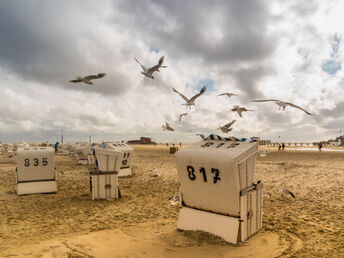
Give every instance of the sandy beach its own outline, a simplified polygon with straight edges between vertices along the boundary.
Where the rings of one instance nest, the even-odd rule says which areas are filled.
[[[255,180],[262,180],[264,184],[264,191],[270,193],[264,196],[263,216],[263,229],[247,241],[236,246],[225,242],[219,238],[203,232],[181,232],[176,229],[179,207],[170,205],[169,197],[178,194],[178,179],[174,157],[166,146],[134,146],[135,151],[132,162],[133,176],[119,179],[120,187],[123,198],[117,200],[95,201],[90,200],[88,166],[78,165],[74,158],[67,156],[55,156],[58,188],[58,194],[39,194],[23,196],[17,196],[15,192],[15,161],[2,153],[0,160],[0,257],[198,257],[342,257],[344,250],[344,165],[344,152],[324,152],[287,150],[278,152],[273,148],[259,148],[260,152],[266,151],[266,157],[261,157],[258,153],[255,175]],[[282,196],[279,191],[283,185],[295,194],[295,198]],[[62,169],[64,175],[59,174]]]

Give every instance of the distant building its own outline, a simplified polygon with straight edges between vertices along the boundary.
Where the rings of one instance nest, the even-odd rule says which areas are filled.
[[[267,140],[261,139],[263,140],[259,140],[259,145],[271,145],[271,143],[272,145],[271,140]]]
[[[344,145],[344,135],[339,137],[340,145]]]
[[[329,146],[339,146],[340,144],[340,142],[338,141],[332,141],[327,144]]]
[[[144,137],[140,137],[140,139],[138,140],[130,140],[126,142],[129,144],[154,144],[154,142],[150,139],[152,138]]]

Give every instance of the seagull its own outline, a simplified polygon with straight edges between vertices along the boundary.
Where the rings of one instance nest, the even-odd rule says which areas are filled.
[[[200,136],[203,140],[205,140],[205,135],[203,134],[195,134],[199,136]]]
[[[137,63],[139,63],[143,71],[141,73],[147,77],[153,79],[154,79],[153,72],[157,71],[160,72],[159,69],[160,68],[167,68],[167,66],[163,66],[162,64],[164,60],[164,56],[162,56],[159,60],[158,64],[152,67],[147,69],[147,68],[140,63],[136,57],[135,59]]]
[[[282,196],[288,197],[289,195],[293,198],[295,198],[295,196],[290,190],[285,187],[282,187],[279,191]]]
[[[103,78],[106,74],[107,73],[100,73],[96,75],[91,75],[83,77],[78,76],[76,79],[72,80],[68,81],[70,82],[75,83],[83,82],[90,85],[94,85],[90,80]]]
[[[299,109],[303,111],[307,114],[310,115],[314,115],[312,114],[306,110],[292,103],[278,100],[276,99],[269,99],[265,100],[252,100],[252,102],[265,102],[274,101],[279,107],[279,111],[282,107],[283,108],[283,112],[287,106],[289,106]]]
[[[236,112],[237,112],[240,117],[242,118],[242,112],[253,111],[255,110],[247,110],[245,107],[241,107],[237,105],[235,105],[231,110],[231,111]]]
[[[273,198],[272,197],[271,193],[267,192],[263,192],[263,197],[269,198]]]
[[[181,118],[184,116],[186,116],[190,113],[182,113],[179,117],[179,121],[181,121]]]
[[[232,120],[231,122],[223,126],[219,126],[217,129],[217,130],[221,130],[223,133],[227,133],[231,131],[233,128],[231,128],[232,126],[236,121],[237,120]]]
[[[233,96],[238,96],[238,94],[228,93],[223,93],[216,96],[226,96],[230,98]]]
[[[203,86],[199,93],[194,96],[190,99],[189,99],[185,96],[173,88],[172,88],[174,92],[178,93],[186,102],[187,103],[183,104],[181,105],[186,105],[187,108],[188,106],[191,110],[191,106],[196,104],[193,102],[206,91],[207,87],[208,86]]]
[[[162,125],[163,130],[165,131],[166,130],[170,131],[174,131],[174,130],[166,121],[166,124],[164,125]]]
[[[172,196],[168,198],[169,200],[171,205],[174,206],[180,201],[180,199],[179,195],[174,195],[176,196]]]

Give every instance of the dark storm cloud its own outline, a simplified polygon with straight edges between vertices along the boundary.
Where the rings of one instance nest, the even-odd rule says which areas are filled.
[[[234,77],[238,83],[239,88],[246,92],[249,98],[260,94],[257,88],[257,82],[266,75],[270,73],[272,69],[263,67],[263,62],[273,54],[276,42],[275,38],[267,32],[267,25],[271,17],[266,6],[263,1],[253,1],[249,0],[239,1],[127,1],[115,2],[114,8],[131,15],[119,19],[115,18],[115,22],[124,22],[128,26],[139,28],[135,36],[149,42],[150,46],[155,46],[177,58],[200,58],[205,66],[220,66],[224,65],[231,70],[238,70],[228,75]],[[226,70],[220,67],[220,73],[228,74]],[[243,62],[246,68],[238,69]]]
[[[344,101],[343,101],[336,104],[335,108],[331,109],[320,109],[319,112],[319,119],[328,118],[333,118],[338,119],[336,118],[341,118],[343,117],[344,109]]]
[[[343,128],[344,126],[344,118],[336,118],[338,119],[333,119],[330,121],[324,124],[323,125],[322,127],[326,129],[329,129],[338,130],[338,128]]]
[[[102,11],[94,1],[32,1],[23,2],[11,1],[0,1],[0,32],[2,36],[0,42],[0,65],[23,79],[66,88],[72,87],[68,81],[79,75],[83,76],[113,70],[112,66],[108,68],[105,63],[98,66],[97,62],[101,62],[105,54],[112,57],[97,40],[92,33],[98,29],[96,15],[101,17]],[[96,91],[105,94],[112,94],[117,95],[125,91],[125,86],[129,84],[127,78],[118,71],[112,71],[107,80],[101,83],[97,81],[97,88],[87,87],[81,88],[81,90]],[[89,20],[94,20],[94,24],[87,21]]]
[[[267,34],[266,27],[269,17],[268,10],[262,1],[245,0],[241,1],[141,1],[125,1],[115,2],[114,8],[129,15],[121,19],[113,18],[117,22],[124,22],[128,25],[139,29],[138,32],[139,36],[162,50],[168,49],[172,53],[178,56],[189,55],[199,56],[205,59],[205,62],[217,62],[233,63],[243,61],[257,61],[270,55],[274,49],[274,44],[273,39]],[[220,34],[218,39],[214,30]]]
[[[255,98],[270,98],[269,94],[276,95],[276,89],[281,85],[278,71],[273,70],[280,64],[279,50],[275,53],[276,45],[283,42],[283,37],[290,39],[292,49],[302,48],[300,55],[304,62],[295,64],[295,75],[312,72],[312,48],[308,49],[309,42],[323,35],[310,20],[301,20],[304,15],[310,16],[317,9],[317,4],[304,4],[298,1],[288,2],[280,1],[283,14],[275,16],[270,13],[270,2],[261,0],[213,1],[198,0],[179,1],[138,0],[128,1],[105,1],[100,4],[96,0],[50,1],[27,0],[21,1],[0,1],[0,76],[10,91],[4,94],[4,109],[0,111],[3,127],[10,133],[11,128],[21,128],[29,134],[37,135],[34,131],[34,127],[45,137],[57,137],[62,127],[76,138],[79,130],[83,136],[107,131],[114,135],[120,131],[123,138],[126,134],[140,136],[151,130],[151,135],[157,133],[167,137],[160,127],[167,120],[180,131],[213,131],[215,126],[235,118],[242,123],[251,120],[266,129],[270,126],[282,131],[293,126],[295,136],[303,123],[316,123],[320,127],[329,125],[331,119],[324,119],[327,114],[339,120],[338,110],[321,110],[321,114],[314,121],[299,110],[288,108],[283,113],[274,103],[254,104],[249,101]],[[197,92],[198,82],[205,78],[209,80],[208,91],[197,102],[197,112],[204,116],[189,115],[182,124],[177,123],[179,112],[185,110],[182,99],[171,90],[173,86],[188,96]],[[141,67],[133,61],[136,56],[144,65],[154,64],[162,54],[168,67],[156,75],[153,81],[140,74]],[[67,82],[77,76],[84,76],[101,72],[108,73],[104,79],[94,80],[94,86],[83,84],[72,84]],[[212,105],[210,96],[228,88],[241,96],[231,99],[214,99]],[[229,110],[235,103],[256,111],[244,115],[243,119]],[[303,37],[305,46],[294,46],[299,42],[292,40],[295,35],[279,25],[285,22],[296,30],[295,34]],[[270,86],[263,85],[266,92],[261,92],[263,80],[272,75],[276,85],[267,80]],[[303,93],[300,87],[292,87],[290,99]],[[21,109],[10,106],[12,99],[22,103]],[[242,132],[246,133],[256,127],[254,123]],[[210,81],[215,82],[212,94]],[[281,88],[281,94],[286,93],[287,88]],[[90,94],[92,91],[103,95]],[[298,20],[294,28],[294,20]]]
[[[260,79],[261,79],[266,76],[273,74],[273,69],[268,69],[267,67],[261,66],[253,66],[249,68],[243,68],[230,73],[236,81],[241,91],[242,90],[245,94],[245,100],[248,101],[261,96],[262,94],[258,89]]]
[[[313,1],[300,1],[296,0],[293,2],[291,2],[289,9],[290,9],[290,13],[294,13],[301,17],[309,16],[313,14],[318,10],[320,1],[317,0]],[[283,2],[285,2],[284,0]]]
[[[128,57],[129,50],[125,47],[119,51],[122,55],[115,52],[116,46],[107,46],[93,33],[99,29],[99,21],[105,23],[114,28],[113,34],[123,33],[132,34],[132,41],[143,41],[153,47],[176,58],[187,59],[191,57],[201,58],[204,64],[210,65],[214,64],[219,65],[223,64],[236,66],[243,62],[254,65],[259,64],[273,53],[275,44],[272,36],[268,35],[266,28],[269,18],[268,10],[262,1],[247,0],[235,1],[114,1],[114,14],[112,19],[102,18],[106,10],[95,1],[37,1],[31,0],[19,4],[15,1],[1,1],[0,6],[0,29],[1,35],[6,35],[0,42],[0,65],[26,80],[30,80],[66,88],[75,87],[67,82],[78,75],[82,76],[103,72],[109,73],[104,80],[94,82],[98,87],[87,87],[81,86],[80,91],[96,91],[100,93],[118,95],[126,91],[130,84],[129,75],[123,73],[108,63],[120,58]],[[256,94],[254,82],[263,76],[267,71],[254,68],[257,72],[245,71],[239,72],[233,75],[249,96]]]

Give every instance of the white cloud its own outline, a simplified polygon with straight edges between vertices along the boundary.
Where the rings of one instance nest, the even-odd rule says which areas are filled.
[[[238,120],[232,133],[239,137],[258,136],[269,138],[271,133],[274,140],[279,135],[290,141],[310,141],[332,137],[337,134],[336,126],[340,127],[344,119],[341,113],[343,82],[342,68],[333,76],[322,71],[321,66],[331,56],[333,35],[344,35],[340,26],[344,4],[339,1],[303,3],[296,1],[281,1],[270,3],[266,1],[216,1],[211,5],[206,1],[189,1],[184,3],[151,1],[107,1],[100,4],[95,1],[50,1],[37,7],[37,1],[27,1],[25,6],[7,2],[0,3],[0,35],[9,35],[0,44],[0,83],[2,91],[0,98],[0,141],[27,140],[57,140],[63,127],[66,140],[87,139],[88,135],[93,135],[95,140],[136,138],[140,136],[150,136],[159,141],[192,141],[200,139],[194,134],[218,132],[216,128],[232,119]],[[214,91],[210,94],[201,96],[196,102],[196,106],[182,123],[178,122],[179,113],[185,112],[182,99],[170,89],[175,87],[189,97],[196,93],[196,89],[187,85],[194,85],[205,77],[214,81]],[[309,117],[299,110],[288,107],[284,113],[273,103],[251,103],[250,99],[263,97],[280,99],[293,102],[317,114],[317,117]],[[135,56],[148,66],[155,64],[162,54],[168,67],[155,75],[155,81],[142,77],[139,66],[134,60]],[[68,81],[78,75],[94,74],[100,72],[107,72],[105,79],[95,81],[95,85],[69,84]],[[253,113],[245,113],[243,119],[228,110],[236,103],[255,109]],[[168,120],[178,131],[173,133],[161,131],[161,125]],[[223,92],[240,93],[239,97],[227,98],[214,96]],[[343,57],[340,53],[342,41],[335,61],[343,64]]]

